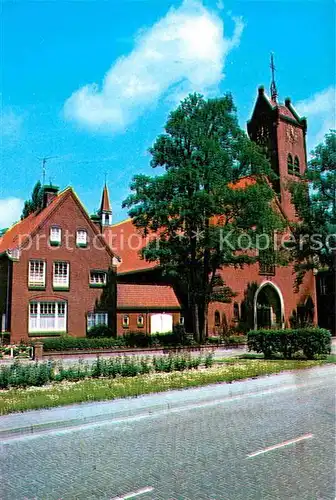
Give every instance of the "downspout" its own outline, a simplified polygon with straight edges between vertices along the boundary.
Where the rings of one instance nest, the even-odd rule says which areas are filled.
[[[11,321],[11,301],[12,279],[12,268],[13,262],[9,259],[8,258],[7,275],[7,283],[6,298],[6,302],[5,323],[5,331],[10,331]]]

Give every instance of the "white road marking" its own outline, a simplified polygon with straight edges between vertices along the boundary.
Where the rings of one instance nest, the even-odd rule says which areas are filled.
[[[146,493],[152,492],[155,489],[152,487],[146,487],[136,491],[128,493],[123,496],[119,497],[115,497],[110,500],[128,500],[136,497]]]
[[[313,434],[309,433],[294,439],[285,441],[281,443],[262,449],[248,455],[247,454],[247,458],[251,458],[268,452],[277,449],[291,445],[302,441],[305,440],[313,438]]]

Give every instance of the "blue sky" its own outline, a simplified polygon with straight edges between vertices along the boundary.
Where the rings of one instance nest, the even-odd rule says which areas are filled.
[[[148,149],[161,131],[168,114],[189,91],[198,91],[208,96],[216,96],[230,90],[233,94],[242,128],[250,115],[258,86],[263,84],[268,88],[270,82],[269,53],[274,51],[277,70],[276,75],[280,99],[290,96],[297,110],[308,117],[308,146],[313,147],[330,128],[335,128],[335,29],[333,25],[335,10],[333,0],[310,1],[306,0],[187,0],[183,1],[149,0],[16,1],[0,0],[2,41],[0,48],[1,57],[0,174],[0,228],[5,227],[19,217],[24,199],[28,198],[36,180],[41,179],[41,156],[57,156],[47,163],[47,179],[63,188],[72,184],[89,212],[98,208],[105,174],[108,180],[115,222],[128,215],[121,208],[121,201],[127,196],[129,184],[133,175],[140,172],[150,173]]]

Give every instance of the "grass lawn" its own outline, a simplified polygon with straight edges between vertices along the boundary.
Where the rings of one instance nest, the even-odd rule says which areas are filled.
[[[0,390],[0,414],[4,415],[9,413],[93,401],[112,400],[117,398],[132,397],[150,393],[207,385],[214,383],[226,382],[277,373],[287,370],[310,368],[321,365],[331,360],[306,361],[290,360],[235,359],[234,359],[222,360],[211,368],[205,368],[197,370],[189,370],[182,372],[158,373],[111,379],[107,378],[87,379],[76,382],[61,382],[39,387],[30,387],[23,389]]]

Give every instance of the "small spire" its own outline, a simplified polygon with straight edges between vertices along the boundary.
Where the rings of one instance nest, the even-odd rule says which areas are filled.
[[[101,213],[105,212],[106,213],[112,213],[110,203],[108,190],[106,182],[105,181],[102,197],[100,211]]]
[[[272,52],[271,54],[271,61],[270,65],[272,78],[271,82],[270,91],[271,95],[271,99],[275,102],[277,102],[277,97],[278,95],[275,80],[275,70],[274,57]]]

